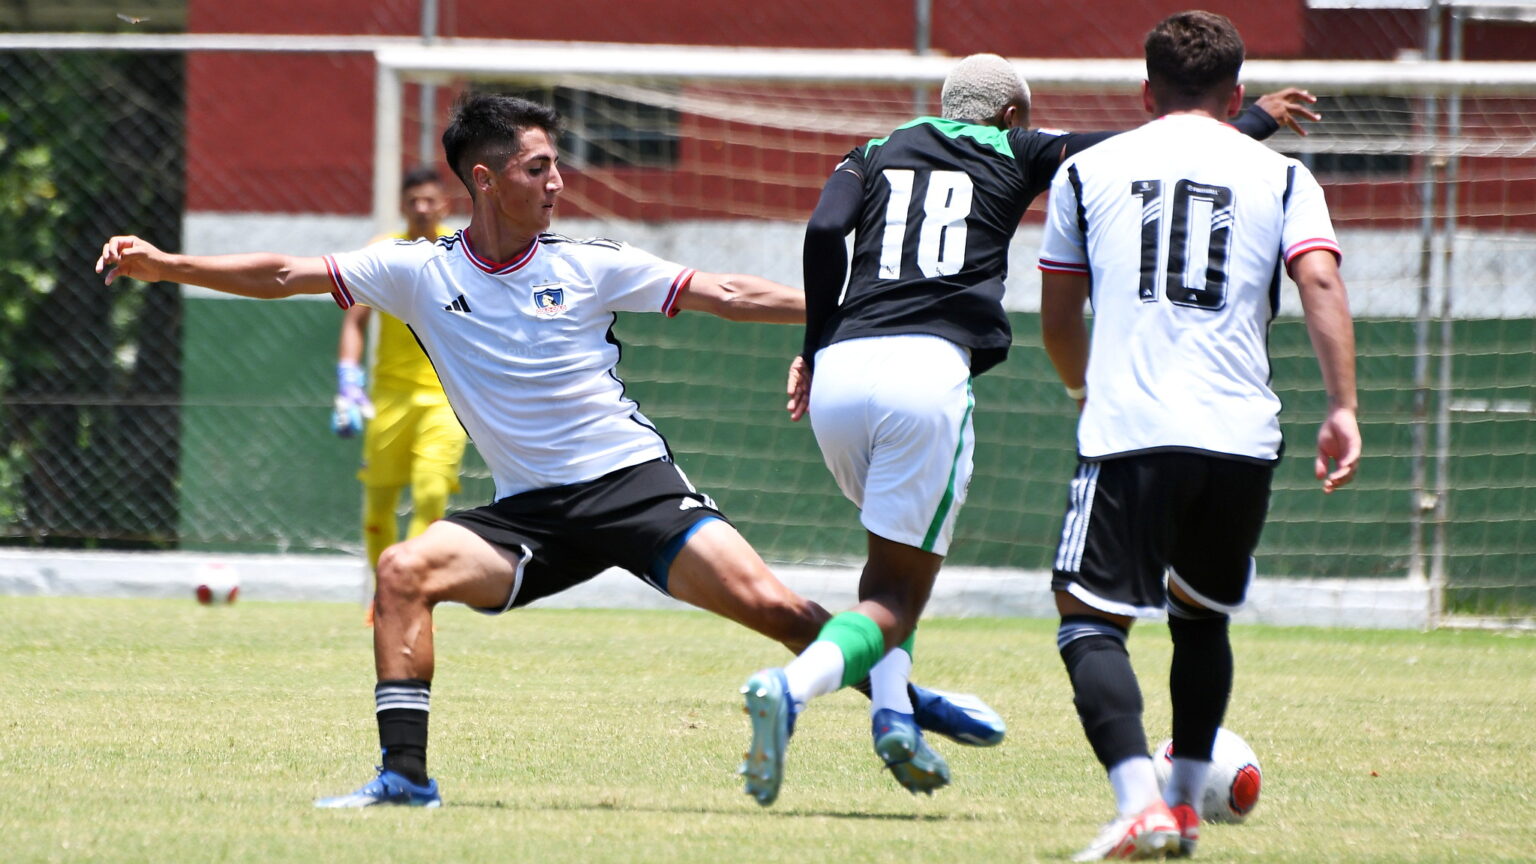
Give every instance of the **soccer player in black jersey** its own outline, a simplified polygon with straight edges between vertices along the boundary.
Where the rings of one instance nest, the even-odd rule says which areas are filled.
[[[949,782],[948,766],[922,741],[906,689],[913,632],[949,544],[972,470],[971,379],[1005,359],[1012,335],[1002,303],[1009,243],[1031,201],[1048,187],[1061,160],[1116,133],[1079,134],[1029,129],[1030,92],[1009,61],[984,53],[961,60],[943,84],[941,117],[920,117],[850,152],[829,178],[807,228],[804,251],[807,322],[803,353],[791,364],[788,406],[793,420],[808,412],[826,463],[847,497],[860,507],[869,542],[858,605],[828,622],[815,642],[786,668],[757,672],[743,688],[754,736],[745,770],[747,792],[766,805],[778,795],[785,747],[795,715],[809,699],[871,677],[874,748],[904,788],[930,793]],[[1236,119],[1236,125],[1255,138],[1315,116],[1305,107],[1312,97],[1294,88],[1270,95]],[[844,245],[848,232],[856,232],[851,272]]]

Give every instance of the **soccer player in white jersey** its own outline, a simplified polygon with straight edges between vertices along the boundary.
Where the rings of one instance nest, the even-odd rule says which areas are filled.
[[[1041,256],[1043,343],[1069,394],[1083,405],[1078,434],[1079,465],[1071,485],[1052,581],[1061,622],[1057,644],[1070,677],[1082,726],[1113,787],[1119,814],[1075,860],[1192,854],[1198,837],[1200,794],[1233,682],[1227,616],[1242,604],[1254,569],[1252,556],[1265,519],[1272,473],[1282,451],[1278,400],[1269,385],[1267,332],[1277,309],[1282,268],[1296,283],[1329,401],[1316,444],[1315,473],[1328,493],[1351,481],[1362,449],[1356,414],[1353,329],[1334,235],[1322,191],[1305,167],[1245,137],[1221,122],[1241,99],[1242,40],[1228,19],[1198,10],[1167,17],[1147,36],[1144,102],[1154,121],[1067,160],[1053,183]],[[1158,615],[1166,608],[1173,647],[1170,677],[1174,763],[1167,789],[1158,789],[1142,723],[1142,699],[1125,644],[1133,620]],[[1084,320],[1084,300],[1094,308],[1091,338]]]
[[[343,309],[362,301],[407,323],[431,359],[450,402],[493,473],[497,501],[433,523],[423,534],[387,548],[378,561],[374,637],[376,715],[383,757],[379,775],[354,793],[317,801],[321,807],[440,806],[441,796],[425,765],[434,658],[432,609],[451,600],[494,615],[578,584],[613,566],[623,567],[673,597],[737,621],[798,651],[813,640],[829,613],[781,584],[731,524],[673,463],[667,443],[624,391],[616,370],[620,350],[610,331],[617,312],[706,311],[731,320],[798,323],[805,313],[801,291],[756,277],[698,272],[608,240],[579,241],[546,232],[563,185],[555,142],[558,119],[550,108],[504,95],[469,94],[459,103],[443,139],[447,162],[471,191],[471,225],[449,237],[375,245],[355,252],[312,258],[265,254],[194,256],[169,254],[134,236],[109,238],[95,267],[110,284],[119,277],[182,282],[258,299],[329,292]],[[953,734],[946,721],[962,713],[945,705],[927,718],[937,732]]]

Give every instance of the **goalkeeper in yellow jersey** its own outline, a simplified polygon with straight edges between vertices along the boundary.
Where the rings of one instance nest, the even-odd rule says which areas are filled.
[[[395,512],[402,488],[409,484],[412,514],[407,536],[415,537],[445,513],[449,495],[458,490],[458,477],[467,435],[451,408],[431,364],[410,329],[397,318],[357,304],[346,311],[340,331],[337,372],[338,384],[332,428],[342,438],[364,433],[363,462],[357,476],[364,486],[363,531],[370,569],[376,568],[381,552],[399,539]],[[453,233],[440,222],[448,213],[448,196],[439,176],[430,167],[409,171],[402,183],[401,209],[406,221],[406,230],[378,240],[430,240]],[[372,351],[371,376],[366,373],[362,361],[368,322],[374,314],[378,318]],[[371,624],[372,604],[366,617]]]

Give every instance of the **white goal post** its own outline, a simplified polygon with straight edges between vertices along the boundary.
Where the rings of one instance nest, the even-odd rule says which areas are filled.
[[[592,43],[483,42],[445,40],[432,45],[395,44],[376,50],[374,202],[376,216],[386,225],[395,217],[403,137],[401,86],[406,81],[444,86],[468,79],[542,81],[601,77],[612,80],[728,81],[821,86],[875,85],[937,87],[960,58],[892,51],[773,50]],[[1411,97],[1522,93],[1536,93],[1536,63],[1388,61],[1251,61],[1244,63],[1242,78],[1251,95],[1293,85],[1321,92],[1344,90]],[[1033,89],[1063,92],[1101,92],[1124,88],[1127,93],[1146,76],[1142,60],[1018,59],[1013,60]]]

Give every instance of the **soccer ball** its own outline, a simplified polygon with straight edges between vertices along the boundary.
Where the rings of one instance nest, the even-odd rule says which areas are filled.
[[[1206,780],[1201,807],[1203,821],[1233,823],[1242,822],[1258,803],[1262,782],[1262,772],[1256,756],[1247,743],[1236,733],[1224,728],[1219,728],[1214,743],[1211,766]],[[1166,739],[1155,749],[1154,768],[1160,787],[1165,787],[1171,773],[1173,752],[1172,739]]]
[[[233,603],[238,597],[240,586],[238,574],[233,566],[222,562],[201,564],[197,569],[195,595],[199,603],[205,605],[219,605]]]

